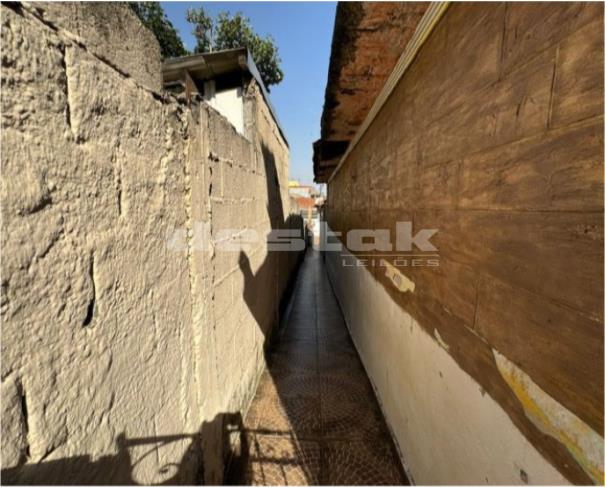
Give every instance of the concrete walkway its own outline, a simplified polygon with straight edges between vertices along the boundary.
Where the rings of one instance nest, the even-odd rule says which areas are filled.
[[[269,369],[264,374],[244,424],[246,431],[242,454],[236,468],[232,466],[228,479],[230,483],[263,485],[288,484],[408,484],[380,411],[373,390],[350,338],[340,310],[329,283],[319,252],[309,251],[299,273],[287,317],[271,354]]]

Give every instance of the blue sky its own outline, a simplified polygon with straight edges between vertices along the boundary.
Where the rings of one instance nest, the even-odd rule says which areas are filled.
[[[186,9],[201,5],[214,17],[220,11],[241,12],[249,18],[255,31],[262,35],[271,34],[278,46],[285,78],[279,85],[271,87],[270,97],[286,134],[290,147],[290,177],[306,183],[312,183],[312,142],[320,137],[320,122],[327,76],[336,3],[332,2],[161,2],[169,19],[177,29],[187,48],[192,50],[195,45],[195,40],[191,33],[192,26],[185,21]]]

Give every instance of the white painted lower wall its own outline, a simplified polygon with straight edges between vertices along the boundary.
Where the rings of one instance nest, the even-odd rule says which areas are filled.
[[[325,252],[326,265],[333,288],[342,309],[351,335],[371,380],[411,481],[417,484],[523,484],[522,471],[527,475],[526,482],[533,484],[565,484],[569,483],[524,437],[505,412],[454,360],[414,319],[397,305],[364,267],[351,265],[356,259],[346,251],[341,254],[337,252]],[[348,266],[343,267],[341,257],[345,253]]]

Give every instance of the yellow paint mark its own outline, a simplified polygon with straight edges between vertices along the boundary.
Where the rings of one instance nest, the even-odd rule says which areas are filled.
[[[401,273],[397,268],[390,263],[383,259],[382,258],[382,263],[385,268],[385,274],[391,281],[397,289],[401,292],[406,292],[408,291],[413,292],[415,288],[415,283]]]
[[[434,335],[438,343],[441,347],[447,351],[449,351],[449,346],[443,339],[440,335],[437,329],[435,327],[434,331]]]
[[[583,421],[550,396],[531,380],[529,376],[503,355],[493,349],[494,356],[498,368],[502,376],[521,403],[525,413],[529,420],[544,433],[555,438],[564,445],[579,464],[595,483],[602,485],[604,481],[603,457],[604,453],[604,441],[602,437]]]

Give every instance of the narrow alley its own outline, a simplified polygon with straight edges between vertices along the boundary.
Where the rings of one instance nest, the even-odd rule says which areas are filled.
[[[273,485],[393,485],[408,484],[370,383],[351,339],[328,279],[321,254],[310,248],[300,270],[286,316],[271,351],[268,370],[264,372],[255,397],[244,422],[246,439],[241,460],[230,467],[229,482],[236,484]]]
[[[605,485],[604,166],[604,4],[596,2],[219,2],[1,2],[0,43],[2,47],[0,159],[1,482],[13,485]]]

